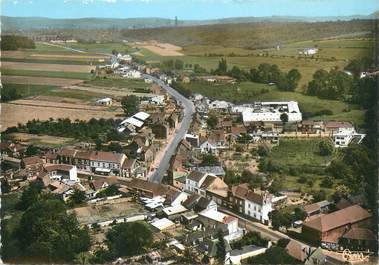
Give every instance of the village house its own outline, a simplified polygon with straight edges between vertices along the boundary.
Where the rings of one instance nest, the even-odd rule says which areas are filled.
[[[96,101],[97,104],[101,105],[108,106],[112,105],[112,99],[108,97],[104,98],[102,98]]]
[[[375,245],[376,247],[377,238],[375,234],[369,229],[365,228],[361,228],[357,227],[358,228],[352,228],[345,233],[339,240],[339,244],[342,248],[351,250],[352,251],[366,251],[375,252],[376,250]]]
[[[219,196],[223,197],[227,197],[227,193],[228,187],[223,180],[216,176],[205,173],[202,173],[198,171],[193,171],[187,176],[185,190],[186,190],[192,193],[196,193],[200,195],[206,196],[216,200],[221,205],[221,200],[217,197]]]
[[[26,150],[26,147],[18,143],[14,143],[2,142],[0,144],[0,149],[1,155],[3,155],[16,158],[20,158]]]
[[[77,165],[79,169],[89,171],[100,174],[104,174],[106,175],[111,174],[120,175],[123,162],[127,158],[124,154],[113,152],[77,150],[73,149],[62,149],[57,152],[59,163],[66,164]]]
[[[307,205],[304,206],[304,209],[303,209],[306,214],[308,218],[316,215],[323,214],[327,213],[329,211],[329,207],[333,204],[330,202],[325,200],[319,202]]]
[[[246,183],[231,187],[228,196],[228,204],[230,208],[252,218],[253,218],[261,222],[261,223],[268,224],[270,220],[269,213],[273,210],[272,199],[272,195],[265,191],[259,191],[250,190]]]
[[[342,129],[353,132],[355,130],[353,125],[349,122],[333,121],[326,121],[325,120],[323,130],[324,128],[325,133],[332,135],[336,133]]]
[[[223,231],[227,235],[223,238],[230,242],[240,238],[243,236],[243,230],[238,227],[238,220],[236,217],[222,213],[214,209],[207,209],[199,212],[198,220],[203,224],[205,229],[209,228]]]
[[[51,180],[63,181],[64,180],[74,183],[79,181],[78,177],[77,176],[77,167],[72,165],[58,164],[44,164],[44,169],[47,173]]]
[[[203,138],[200,139],[200,145],[199,149],[202,154],[209,154],[218,155],[220,151],[226,149],[227,147],[225,141],[225,135],[222,131],[216,130],[218,131],[212,131],[207,137]]]
[[[322,247],[334,249],[338,248],[338,240],[350,229],[362,227],[370,225],[372,215],[364,209],[358,205],[355,205],[348,207],[329,214],[319,216],[311,219],[303,223],[302,230],[303,237],[315,244],[321,244]]]
[[[165,195],[166,197],[169,192],[169,191],[173,191],[177,192],[178,190],[172,187],[161,184],[155,183],[140,179],[136,178],[134,178],[127,184],[127,188],[133,193],[143,197],[152,198],[160,196],[164,197]]]
[[[195,194],[191,194],[182,204],[186,208],[195,212],[199,212],[208,209],[213,209],[217,210],[217,206],[216,202],[211,199],[209,199],[204,196],[199,195],[194,193]]]
[[[121,172],[121,176],[127,178],[144,178],[146,174],[145,170],[137,159],[125,159],[125,160],[122,166]]]
[[[201,81],[204,81],[212,83],[227,83],[232,84],[236,82],[236,79],[232,77],[226,76],[217,75],[213,75],[211,76],[197,76],[196,78]]]

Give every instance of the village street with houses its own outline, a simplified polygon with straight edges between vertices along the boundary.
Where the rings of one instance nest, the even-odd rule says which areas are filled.
[[[92,69],[88,79],[63,87],[56,87],[7,100],[8,105],[52,108],[56,104],[56,109],[100,112],[98,116],[74,119],[62,116],[29,120],[2,129],[1,153],[2,227],[2,238],[5,243],[3,260],[13,263],[26,263],[30,257],[41,263],[112,264],[236,264],[331,264],[377,264],[377,242],[372,175],[375,165],[370,148],[373,138],[369,99],[363,98],[364,104],[356,101],[361,93],[352,89],[357,87],[371,91],[376,81],[375,69],[361,66],[355,75],[336,69],[327,72],[328,81],[349,86],[342,98],[328,103],[335,104],[343,102],[345,108],[335,115],[321,105],[311,112],[304,100],[327,100],[324,94],[304,95],[297,91],[302,76],[296,68],[283,73],[276,65],[262,64],[248,71],[229,65],[225,58],[220,58],[215,69],[209,70],[175,59],[157,64],[141,59],[140,53],[148,49],[159,51],[167,49],[176,56],[182,56],[180,47],[155,41],[123,43],[128,49],[112,49],[112,53],[85,50],[74,39],[54,37],[51,41],[36,42],[51,49],[63,49],[72,56],[89,56]],[[295,52],[302,60],[313,60],[323,49],[301,45]],[[245,82],[264,87],[250,93],[248,99],[236,100]],[[325,73],[316,72],[306,87],[317,90]],[[356,122],[345,113],[363,111],[368,116]],[[265,98],[270,92],[282,95]],[[53,54],[61,58],[69,54]],[[225,87],[232,91],[225,93]]]

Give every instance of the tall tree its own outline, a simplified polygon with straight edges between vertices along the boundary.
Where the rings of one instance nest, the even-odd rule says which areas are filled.
[[[139,99],[137,96],[133,95],[128,95],[130,96],[123,97],[121,101],[121,104],[123,109],[126,116],[130,116],[133,115],[138,112],[139,108]]]
[[[141,222],[135,222],[131,223],[126,223],[118,224],[112,227],[112,229],[108,231],[106,235],[108,248],[115,257],[122,256],[130,256],[137,255],[143,253],[151,246],[153,242],[153,238],[151,230],[147,226],[147,225]]]
[[[21,248],[27,255],[38,258],[46,258],[52,261],[72,261],[77,253],[88,251],[90,244],[90,238],[88,233],[88,229],[81,229],[75,215],[71,214],[67,214],[65,206],[62,201],[53,199],[41,199],[29,207],[22,216],[17,233],[20,243]]]
[[[218,241],[216,244],[216,257],[220,265],[225,263],[226,251],[226,246],[222,231],[223,230],[219,230],[217,235],[218,239]]]

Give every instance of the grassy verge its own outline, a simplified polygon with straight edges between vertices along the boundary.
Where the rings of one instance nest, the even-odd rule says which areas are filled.
[[[2,74],[5,75],[27,76],[48,77],[64,78],[71,79],[84,79],[82,80],[90,79],[92,75],[89,73],[66,72],[52,71],[45,71],[27,70],[1,69]]]

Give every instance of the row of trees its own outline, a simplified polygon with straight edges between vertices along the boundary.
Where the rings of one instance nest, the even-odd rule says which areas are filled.
[[[287,91],[291,91],[295,90],[301,77],[300,73],[297,69],[293,69],[286,73],[280,70],[276,64],[271,65],[266,63],[259,64],[258,68],[253,68],[248,72],[245,71],[236,66],[233,66],[232,69],[228,70],[228,65],[226,59],[223,58],[219,61],[218,68],[212,73],[218,75],[227,75],[232,77],[240,81],[247,81],[249,80],[253,82],[268,84],[269,83],[275,83],[280,90]]]
[[[352,60],[345,68],[346,71],[341,71],[337,69],[330,70],[329,72],[321,69],[315,72],[313,76],[313,80],[309,82],[306,93],[309,95],[315,96],[322,98],[336,100],[341,100],[361,105],[361,102],[367,102],[369,98],[372,94],[366,92],[371,92],[372,83],[375,82],[375,78],[360,78],[360,73],[369,69],[372,63],[372,60],[367,58],[363,58],[359,60]],[[364,104],[363,107],[367,108],[367,104]],[[352,72],[349,75],[347,71]]]
[[[119,120],[107,119],[95,119],[93,118],[88,121],[76,120],[72,122],[69,118],[53,120],[52,118],[46,121],[34,120],[28,121],[25,125],[20,124],[16,127],[8,128],[6,132],[23,132],[33,134],[43,134],[55,136],[67,137],[71,137],[76,139],[85,140],[93,140],[98,139],[100,135],[105,135],[106,140],[110,141],[113,140],[115,141],[120,140],[120,136],[115,129],[119,123]]]
[[[315,72],[313,76],[313,80],[309,82],[307,90],[308,95],[316,96],[320,98],[336,100],[345,100],[347,95],[351,93],[351,89],[353,84],[353,78],[346,73],[335,69],[328,71],[322,69]]]
[[[5,35],[1,36],[1,50],[16,50],[20,48],[34,49],[35,48],[35,44],[33,40],[29,38],[24,36],[8,35]]]

